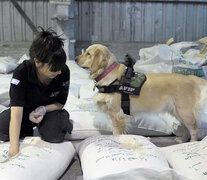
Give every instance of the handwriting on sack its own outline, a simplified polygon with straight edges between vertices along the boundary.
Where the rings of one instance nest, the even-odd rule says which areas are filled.
[[[186,145],[181,148],[177,149],[173,151],[173,153],[182,154],[182,157],[183,155],[185,161],[187,161],[188,168],[192,169],[197,172],[201,173],[206,176],[207,176],[207,142],[203,141],[199,142],[199,143],[197,142],[184,144]]]
[[[111,136],[110,138],[103,136],[102,137],[94,139],[94,142],[92,138],[91,141],[84,145],[90,145],[90,143],[93,143],[96,150],[97,160],[96,158],[96,163],[101,163],[101,161],[104,161],[109,160],[113,162],[118,162],[122,161],[126,162],[137,161],[142,161],[146,162],[155,159],[159,160],[160,158],[159,154],[153,153],[153,149],[149,144],[149,142],[143,142],[139,143],[135,138],[129,137],[124,137],[124,139],[121,138],[123,137]]]
[[[18,168],[25,169],[27,164],[28,164],[28,161],[36,160],[40,158],[48,158],[52,152],[52,148],[50,147],[41,147],[29,144],[23,144],[23,146],[21,147],[21,151],[19,155],[17,157],[13,158],[7,158],[9,159],[2,163],[0,163],[0,171],[6,169],[10,168],[11,166],[14,167]],[[2,143],[0,146],[0,155],[8,154],[9,146],[9,144]]]

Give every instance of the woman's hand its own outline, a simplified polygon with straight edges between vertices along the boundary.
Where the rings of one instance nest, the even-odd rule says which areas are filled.
[[[30,121],[31,121],[38,124],[39,123],[41,122],[43,118],[46,113],[46,109],[45,106],[40,106],[37,108],[29,114],[29,117]]]
[[[51,104],[46,106],[40,106],[38,107],[33,111],[29,114],[29,117],[30,121],[31,121],[38,124],[39,123],[41,122],[43,118],[47,111],[48,112],[56,110],[60,110],[62,109],[64,105],[63,105],[59,103],[53,103],[55,104]]]
[[[10,146],[9,151],[9,156],[14,156],[18,154],[19,152],[19,145],[13,145],[15,146]]]

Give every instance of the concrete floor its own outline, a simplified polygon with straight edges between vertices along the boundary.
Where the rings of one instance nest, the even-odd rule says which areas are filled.
[[[91,42],[85,41],[83,42],[78,42],[76,43],[75,56],[77,56],[81,54],[82,49],[84,50],[90,45],[93,43],[94,44],[102,44],[108,47],[111,52],[114,53],[114,54],[119,62],[121,62],[123,61],[126,54],[128,53],[132,55],[136,60],[139,60],[139,51],[141,48],[150,47],[156,44],[152,42],[144,42],[130,43],[126,43],[114,42],[116,43],[108,42]],[[0,42],[0,57],[7,56],[11,56],[16,59],[18,59],[24,55],[26,53],[28,56],[29,54],[29,48],[32,42]]]
[[[18,60],[19,59],[26,53],[28,56],[29,52],[28,53],[29,49],[29,48],[31,44],[31,42],[0,42],[0,57],[9,56],[10,56]]]
[[[155,44],[153,43],[101,43],[103,44],[107,46],[115,55],[120,62],[123,60],[126,53],[130,53],[137,61],[139,58],[139,49],[143,48],[144,47],[150,47]],[[7,56],[11,56],[17,60],[21,57],[26,53],[28,56],[28,51],[31,44],[31,42],[0,42],[0,57]],[[82,180],[83,178],[81,169],[81,165],[78,157],[76,153],[74,158],[68,167],[65,172],[59,179],[60,180]],[[159,147],[162,147],[170,145],[175,144],[174,139],[175,137],[171,136],[173,137],[151,137],[151,142],[152,142]],[[90,43],[85,43],[81,42],[83,43],[77,43],[76,48],[76,55],[78,55],[81,53],[81,49],[86,49],[89,44]],[[79,142],[75,141],[71,142],[76,146]],[[99,43],[101,42],[93,42],[95,43]]]

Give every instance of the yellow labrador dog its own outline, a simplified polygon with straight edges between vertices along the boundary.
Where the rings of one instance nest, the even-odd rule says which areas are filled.
[[[189,75],[189,76],[177,74],[146,74],[146,80],[141,89],[140,96],[130,95],[130,115],[136,116],[143,112],[148,113],[158,113],[167,112],[174,116],[185,125],[189,132],[183,133],[183,138],[178,140],[181,142],[186,141],[187,136],[190,132],[191,141],[197,141],[197,131],[198,131],[196,119],[198,111],[203,111],[202,106],[207,99],[207,81],[198,77]],[[117,79],[116,84],[124,76],[126,69],[125,65],[117,63],[115,56],[111,53],[107,47],[99,44],[95,44],[88,47],[84,54],[77,56],[76,61],[79,66],[90,71],[90,78],[96,80],[96,86],[107,86]],[[99,106],[100,109],[108,113],[112,119],[113,129],[113,134],[122,134],[125,132],[127,115],[123,113],[121,106],[121,93],[97,93],[94,98],[95,103]]]

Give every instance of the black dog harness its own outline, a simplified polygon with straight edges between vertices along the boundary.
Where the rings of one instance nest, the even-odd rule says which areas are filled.
[[[134,72],[133,68],[129,67],[128,67],[124,76],[118,85],[114,85],[115,82],[118,81],[117,79],[114,81],[108,86],[96,86],[100,93],[114,93],[116,92],[121,93],[121,106],[125,114],[130,114],[130,104],[129,95],[139,95],[142,86],[146,80],[146,78],[145,74]]]

